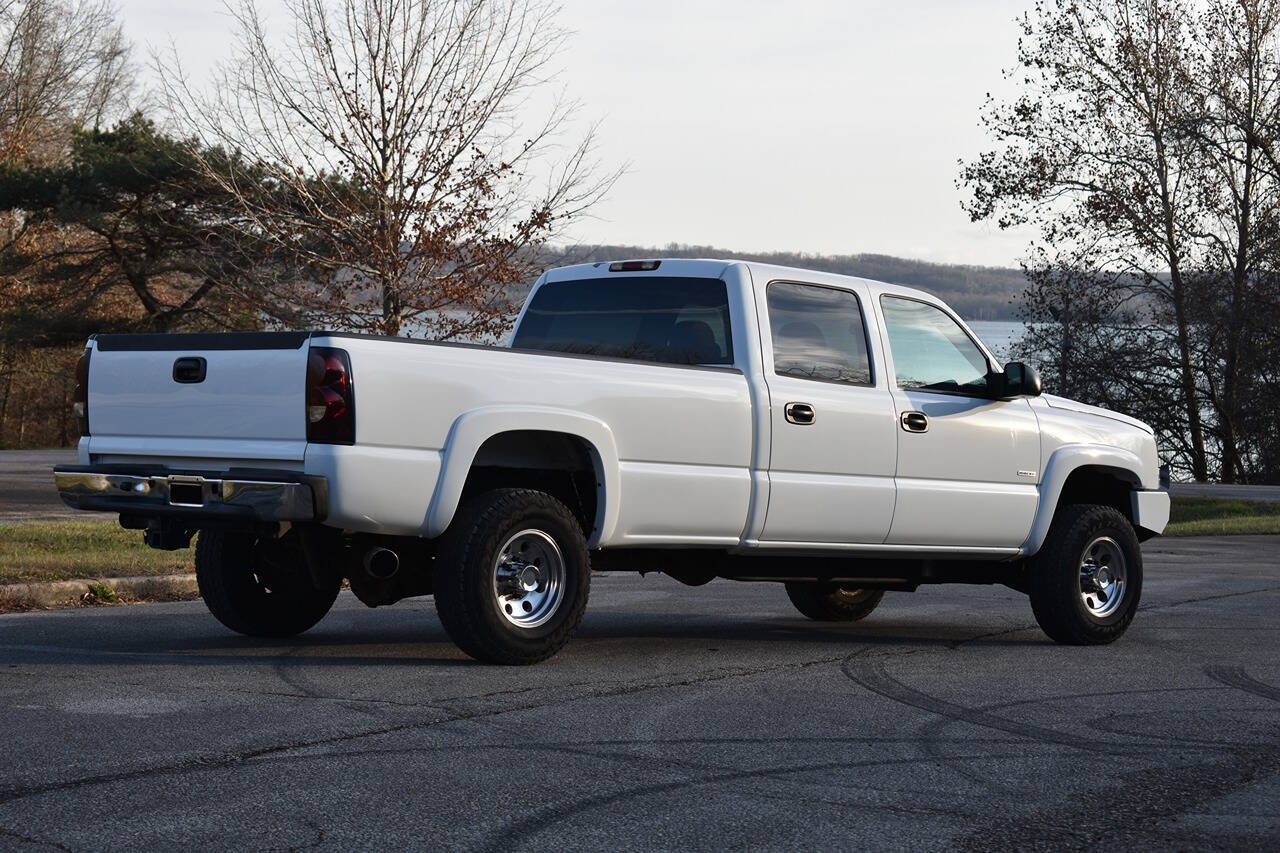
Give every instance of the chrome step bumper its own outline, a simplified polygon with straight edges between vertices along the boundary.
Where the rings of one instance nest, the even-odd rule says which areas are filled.
[[[65,504],[80,510],[114,512],[142,518],[239,519],[261,521],[322,521],[327,514],[328,492],[326,478],[297,472],[262,469],[232,469],[224,472],[172,470],[157,466],[98,465],[94,466],[57,466],[53,473],[55,486]]]

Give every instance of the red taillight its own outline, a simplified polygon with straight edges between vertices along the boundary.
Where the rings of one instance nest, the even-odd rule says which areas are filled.
[[[89,436],[88,405],[88,386],[90,362],[92,350],[87,346],[75,366],[75,382],[72,398],[72,410],[80,435]]]
[[[307,438],[309,442],[336,444],[355,444],[355,416],[351,369],[348,355],[344,350],[327,347],[311,347],[308,356],[306,399]]]

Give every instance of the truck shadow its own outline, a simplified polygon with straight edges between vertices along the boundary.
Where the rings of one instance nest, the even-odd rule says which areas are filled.
[[[182,631],[175,631],[173,614],[131,612],[126,622],[90,631],[92,638],[72,634],[53,641],[0,643],[0,664],[65,662],[119,665],[130,662],[193,667],[265,666],[394,668],[403,666],[482,667],[455,648],[433,613],[417,609],[379,612],[341,611],[303,635],[285,639],[250,638],[230,633],[203,613],[182,619]],[[771,647],[807,647],[815,653],[848,654],[863,646],[904,653],[976,643],[1013,647],[1047,645],[1049,640],[1027,626],[1001,629],[996,625],[902,618],[872,618],[860,623],[831,625],[790,617],[727,619],[716,614],[607,612],[588,614],[575,637],[559,655],[529,672],[545,667],[575,666],[662,654],[667,664],[686,656],[690,663],[704,663],[707,656],[721,653],[741,664],[770,656]]]

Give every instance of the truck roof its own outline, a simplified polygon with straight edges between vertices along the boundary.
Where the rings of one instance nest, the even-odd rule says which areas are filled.
[[[572,265],[549,270],[544,274],[547,282],[599,277],[603,275],[615,276],[620,279],[659,276],[674,276],[696,278],[720,278],[730,266],[740,266],[748,268],[753,279],[767,281],[779,279],[787,279],[837,285],[843,282],[858,282],[869,287],[875,293],[889,293],[937,299],[936,295],[923,290],[876,280],[823,271],[734,259],[645,258],[641,259],[620,259]],[[659,261],[657,270],[609,272],[610,265],[629,261]]]

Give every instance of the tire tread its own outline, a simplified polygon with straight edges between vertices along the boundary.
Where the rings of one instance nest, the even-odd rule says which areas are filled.
[[[216,529],[203,529],[198,536],[195,552],[196,579],[200,595],[212,615],[222,624],[231,630],[248,636],[281,638],[297,635],[311,628],[323,618],[332,606],[340,590],[340,579],[336,579],[331,589],[323,590],[308,588],[302,596],[272,600],[252,593],[236,582],[236,572],[247,572],[248,548],[243,547],[244,535]]]
[[[1141,594],[1142,574],[1140,546],[1129,520],[1114,507],[1097,504],[1071,504],[1059,509],[1043,545],[1033,560],[1029,580],[1031,606],[1037,621],[1044,633],[1058,643],[1070,645],[1099,645],[1113,642],[1125,632],[1135,615]],[[1130,561],[1127,598],[1122,615],[1113,622],[1102,624],[1090,619],[1079,602],[1078,551],[1084,547],[1084,540],[1105,528],[1120,533],[1120,543]]]
[[[544,492],[528,489],[499,489],[478,495],[466,503],[444,536],[436,559],[434,588],[437,613],[446,632],[462,651],[481,662],[514,665],[531,665],[552,657],[570,640],[582,621],[589,589],[590,563],[578,521],[564,504]],[[556,538],[563,553],[569,546],[580,552],[576,555],[565,554],[566,564],[575,557],[579,562],[579,582],[574,590],[571,580],[561,607],[569,607],[569,617],[555,625],[552,631],[531,641],[514,637],[485,623],[484,614],[488,596],[487,551],[502,544],[493,541],[521,518],[532,514],[549,515],[577,534],[569,544]]]
[[[815,621],[834,622],[851,622],[863,619],[873,612],[880,603],[884,594],[883,590],[876,590],[862,600],[855,602],[845,602],[836,597],[835,591],[821,584],[803,583],[786,583],[785,588],[790,601],[801,614]]]

